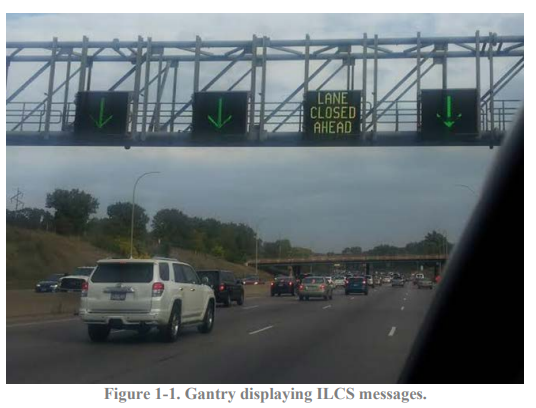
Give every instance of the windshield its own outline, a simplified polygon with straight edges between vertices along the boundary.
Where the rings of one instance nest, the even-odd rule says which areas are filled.
[[[92,282],[97,283],[147,283],[153,281],[153,271],[154,263],[103,263],[98,265],[91,279]]]
[[[392,11],[385,3],[346,2],[348,7],[326,2],[322,13],[235,13],[228,2],[218,4],[228,13],[217,14],[207,2],[173,2],[179,14],[148,2],[140,15],[132,3],[107,2],[106,6],[74,1],[92,13],[6,13],[5,163],[7,379],[8,383],[137,383],[212,384],[234,382],[248,385],[289,384],[394,384],[420,333],[442,287],[454,280],[443,279],[447,269],[458,264],[453,254],[463,242],[463,233],[486,198],[486,183],[508,141],[508,132],[524,104],[524,13],[516,13],[511,2],[501,2],[504,13],[467,2],[461,8],[449,2],[440,3],[448,13],[361,13],[363,3]],[[59,279],[55,270],[78,276],[77,290],[39,281]],[[31,393],[48,407],[59,393]],[[283,2],[309,12],[313,3]],[[184,13],[186,3],[207,13]],[[486,280],[488,271],[475,269],[472,274]],[[457,289],[476,293],[483,292],[473,285]],[[509,235],[493,243],[512,242]],[[489,258],[505,255],[491,250]],[[470,14],[470,5],[483,13]],[[14,326],[24,319],[32,325]],[[159,344],[164,338],[177,344]]]

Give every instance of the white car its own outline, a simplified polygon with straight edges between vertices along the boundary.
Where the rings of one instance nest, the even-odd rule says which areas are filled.
[[[193,268],[189,265],[175,259],[163,258],[151,259],[107,259],[99,261],[96,268],[82,288],[80,309],[79,314],[82,320],[87,323],[89,336],[92,341],[105,341],[112,328],[137,330],[144,333],[156,326],[167,341],[174,341],[178,338],[179,330],[182,326],[196,325],[201,333],[208,333],[212,330],[214,322],[215,298],[213,290],[208,286],[208,282],[202,282]]]
[[[57,291],[62,292],[81,292],[83,284],[89,280],[89,277],[94,270],[96,266],[83,266],[77,268],[75,272],[71,275],[67,275],[59,279]]]
[[[334,285],[337,287],[344,287],[345,283],[345,278],[342,276],[338,276],[333,279],[333,280]]]

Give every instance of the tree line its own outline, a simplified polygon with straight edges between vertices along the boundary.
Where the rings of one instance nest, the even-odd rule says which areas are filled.
[[[211,218],[190,217],[177,208],[160,209],[151,220],[144,208],[136,204],[134,208],[134,256],[169,256],[172,247],[176,247],[214,255],[232,262],[242,263],[255,256],[256,248],[255,231],[249,226],[242,223],[224,222]],[[131,202],[117,202],[107,206],[106,217],[99,218],[94,216],[99,208],[100,204],[97,198],[86,192],[78,189],[67,190],[57,189],[46,195],[46,209],[34,208],[25,208],[18,211],[7,210],[6,220],[7,224],[30,229],[36,229],[54,232],[61,235],[70,235],[83,237],[95,246],[121,256],[128,256],[130,252],[130,239],[132,207]],[[341,254],[395,255],[400,254],[436,254],[451,250],[453,246],[440,232],[432,231],[422,241],[410,243],[402,247],[383,244],[364,252],[360,246],[346,247]],[[260,257],[273,258],[306,257],[314,255],[311,249],[295,246],[287,239],[280,239],[273,242],[258,241],[258,252]]]

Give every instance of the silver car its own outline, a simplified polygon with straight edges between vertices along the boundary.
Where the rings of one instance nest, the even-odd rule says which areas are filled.
[[[310,297],[321,297],[325,300],[332,299],[333,297],[333,288],[332,286],[325,277],[308,277],[303,280],[298,288],[298,295],[300,301],[304,300],[309,300]]]

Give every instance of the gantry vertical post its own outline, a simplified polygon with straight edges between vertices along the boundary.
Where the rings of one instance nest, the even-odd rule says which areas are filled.
[[[150,82],[150,68],[152,53],[152,38],[148,36],[146,47],[146,55],[145,78],[143,106],[142,129],[142,140],[145,140],[145,136],[147,131],[147,126],[148,104],[149,96],[150,88],[149,90],[150,85],[149,80]]]
[[[84,36],[83,37],[83,42],[82,47],[81,60],[79,80],[78,92],[82,92],[85,91],[86,79],[87,58],[88,50],[88,37]]]
[[[157,97],[156,104],[154,112],[153,127],[153,131],[159,131],[160,123],[160,108],[162,93],[162,71],[163,57],[164,49],[162,48],[157,51],[160,53],[159,57],[158,66],[157,89]],[[166,71],[167,73],[167,68]]]
[[[363,72],[362,95],[362,107],[361,111],[362,113],[361,117],[362,123],[362,133],[364,138],[366,131],[366,126],[367,94],[367,39],[367,35],[365,32],[363,35],[363,66],[362,68]]]
[[[266,98],[266,87],[267,53],[267,43],[269,39],[264,35],[262,42],[262,59],[261,94],[260,118],[259,123],[259,138],[261,138],[264,133],[265,106]]]
[[[421,33],[417,31],[417,75],[416,92],[417,98],[416,96],[417,106],[417,124],[416,129],[419,133],[421,129],[421,62]]]
[[[492,135],[490,139],[490,146],[493,146],[493,141],[495,129],[494,112],[494,88],[493,55],[493,35],[490,31],[489,36],[488,52],[490,75],[489,73],[490,79],[490,91],[489,89],[490,97],[489,101],[490,117],[491,129]]]
[[[256,90],[256,84],[257,80],[256,75],[257,69],[257,39],[256,35],[253,35],[251,45],[252,65],[251,78],[250,93],[249,128],[249,134],[251,140],[258,139],[258,135],[255,135],[255,112]]]
[[[132,139],[136,139],[137,135],[137,127],[139,119],[139,103],[141,80],[141,73],[143,50],[143,38],[140,36],[138,36],[137,52],[136,57],[136,68],[134,80],[134,92],[132,96],[132,102],[133,106],[132,115],[132,128],[131,126]]]
[[[45,117],[45,138],[50,130],[50,121],[52,105],[54,88],[55,64],[57,56],[57,37],[54,37],[52,46],[51,55],[51,63],[50,67],[48,87],[47,98],[46,112]]]
[[[482,116],[480,112],[481,100],[481,75],[480,52],[480,33],[478,29],[475,34],[475,51],[476,73],[476,79],[477,101],[477,127],[478,137],[480,137],[482,128],[481,122],[482,120]]]
[[[174,70],[173,77],[173,82],[172,99],[171,118],[174,118],[176,103],[177,90],[178,78],[178,69],[179,63],[178,61],[174,61],[172,66]],[[174,132],[174,119],[172,119],[170,130],[172,132]]]
[[[63,111],[62,120],[62,130],[66,130],[65,129],[68,123],[68,117],[67,119],[68,111],[69,86],[70,82],[71,62],[73,50],[69,49],[67,65],[66,71],[66,75],[64,95]]]
[[[199,91],[200,71],[200,56],[201,42],[201,38],[198,36],[196,36],[195,58],[194,63],[194,82],[193,87],[194,93]]]
[[[372,141],[375,137],[377,132],[377,107],[378,85],[378,36],[377,33],[374,37],[374,73],[373,96],[373,130]],[[362,112],[363,115],[366,115],[366,112]]]
[[[446,91],[448,87],[448,75],[447,77],[448,67],[447,60],[448,44],[446,43],[445,42],[443,50],[443,54],[442,75],[442,88],[445,92]]]

